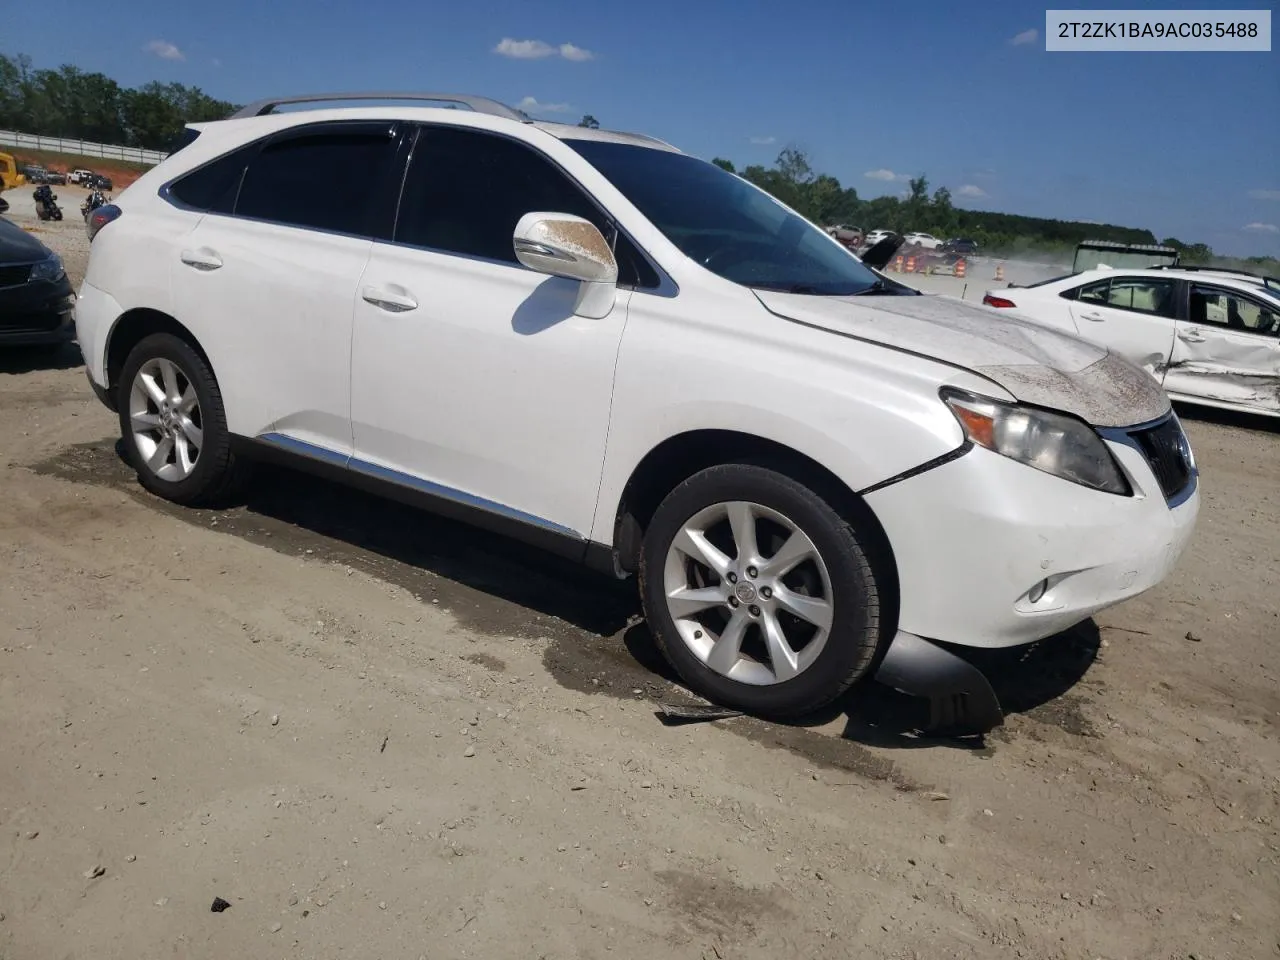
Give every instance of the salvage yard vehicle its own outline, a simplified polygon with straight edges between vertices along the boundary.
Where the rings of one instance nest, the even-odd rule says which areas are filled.
[[[1149,372],[1174,399],[1194,404],[1280,416],[1280,295],[1264,277],[1243,277],[1230,271],[1166,267],[1148,270],[1099,269],[1023,287],[989,289],[982,302],[989,307],[1016,311],[1020,316],[1082,336],[1126,357]]]
[[[60,258],[37,238],[10,221],[0,217],[0,347],[61,344],[74,336],[73,312],[75,295]]]
[[[1002,715],[986,678],[941,644],[1005,648],[1046,638],[1161,582],[1189,540],[1199,507],[1197,471],[1188,442],[1163,390],[1136,366],[1078,337],[915,291],[869,269],[838,242],[757,187],[652,137],[531,120],[497,101],[464,95],[372,93],[275,98],[245,107],[229,120],[192,125],[187,143],[90,217],[91,257],[77,307],[77,331],[93,391],[118,414],[125,450],[146,490],[183,505],[226,503],[256,458],[283,461],[538,544],[620,578],[635,576],[655,642],[690,687],[711,700],[767,717],[796,717],[830,704],[866,677],[932,696],[935,724],[988,730]],[[456,106],[319,106],[344,100],[446,101]]]

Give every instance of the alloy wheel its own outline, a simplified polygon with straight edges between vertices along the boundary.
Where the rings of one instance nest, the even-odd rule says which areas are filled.
[[[147,470],[160,479],[172,482],[184,480],[194,471],[204,444],[202,414],[195,387],[177,364],[161,357],[148,360],[139,368],[131,387],[129,410],[130,427],[137,451]]]
[[[664,569],[664,592],[669,613],[685,646],[710,669],[730,679],[752,685],[773,685],[793,679],[812,665],[826,644],[833,626],[834,600],[827,565],[813,541],[797,524],[778,511],[753,502],[735,501],[712,504],[685,521],[668,548]]]

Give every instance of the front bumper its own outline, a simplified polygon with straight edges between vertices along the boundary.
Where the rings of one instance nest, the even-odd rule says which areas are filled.
[[[57,281],[31,281],[19,286],[0,289],[0,346],[17,346],[55,344],[69,341],[75,337],[74,315],[75,301],[73,290],[68,280],[64,277]]]
[[[883,525],[897,560],[900,591],[899,630],[920,637],[974,647],[999,648],[1028,643],[1057,634],[1102,610],[1148,590],[1168,576],[1191,536],[1199,508],[1199,490],[1186,491],[1171,508],[1144,456],[1133,446],[1106,440],[1136,492],[1130,498],[1103,493],[1055,477],[978,447],[953,461],[868,494],[866,500]]]

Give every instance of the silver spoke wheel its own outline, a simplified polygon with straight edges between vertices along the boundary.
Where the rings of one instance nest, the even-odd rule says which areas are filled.
[[[152,358],[140,367],[131,386],[129,404],[130,429],[139,455],[147,470],[160,479],[176,483],[190,476],[196,466],[203,447],[203,417],[194,386],[176,363],[166,358]]]
[[[827,565],[813,541],[795,522],[776,510],[750,501],[731,501],[708,506],[687,520],[673,539],[666,555],[663,584],[667,607],[684,644],[708,668],[735,681],[760,686],[786,682],[807,670],[823,651],[833,626],[834,600]]]

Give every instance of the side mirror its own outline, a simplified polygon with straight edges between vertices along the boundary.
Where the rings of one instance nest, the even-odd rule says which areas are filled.
[[[614,306],[618,271],[616,259],[606,240],[597,227],[586,219],[569,214],[550,212],[532,212],[524,215],[516,226],[513,237],[514,251],[519,262],[530,269],[548,275],[579,281],[581,285],[575,308],[576,315],[600,320],[608,315]]]

